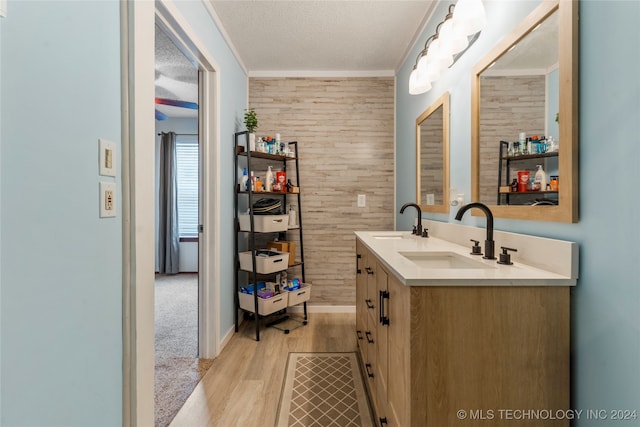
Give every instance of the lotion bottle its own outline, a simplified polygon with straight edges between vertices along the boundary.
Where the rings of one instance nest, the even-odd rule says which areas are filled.
[[[272,166],[268,166],[268,170],[266,173],[266,177],[264,185],[265,187],[265,191],[267,192],[271,192],[272,190],[272,186],[274,179],[272,170]]]
[[[545,191],[547,186],[547,181],[546,174],[542,167],[542,165],[536,165],[538,169],[535,174],[535,179],[534,181],[536,189],[534,190],[539,191]]]
[[[244,168],[243,173],[241,180],[240,187],[240,191],[248,191],[247,182],[248,184],[248,177],[247,170],[248,169]]]

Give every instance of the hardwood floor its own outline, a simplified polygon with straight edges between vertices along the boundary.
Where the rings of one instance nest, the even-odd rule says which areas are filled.
[[[288,356],[288,352],[341,352],[356,351],[357,347],[355,332],[355,313],[326,314],[311,313],[308,325],[292,330],[288,335],[275,328],[261,328],[261,341],[255,342],[255,330],[253,322],[244,322],[239,331],[230,341],[169,426],[173,427],[229,427],[233,426],[254,427],[270,426],[274,425]]]

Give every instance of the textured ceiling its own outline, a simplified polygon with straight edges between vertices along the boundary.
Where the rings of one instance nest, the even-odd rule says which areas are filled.
[[[197,103],[198,99],[197,69],[182,53],[160,28],[156,25],[155,36],[155,98],[164,98],[173,100],[193,102]],[[197,110],[156,104],[156,109],[169,117],[197,117]]]
[[[320,72],[324,71],[353,72],[395,71],[401,64],[416,35],[421,29],[435,5],[435,1],[421,0],[315,1],[311,0],[303,1],[281,0],[277,1],[209,0],[221,23],[250,75],[266,72]]]
[[[223,33],[250,76],[265,75],[315,75],[330,74],[353,75],[394,75],[436,4],[435,0],[366,0],[362,1],[344,0],[223,0],[209,0]],[[156,97],[197,102],[197,71],[160,29],[156,27]],[[157,109],[171,117],[196,117],[194,110],[157,105]]]

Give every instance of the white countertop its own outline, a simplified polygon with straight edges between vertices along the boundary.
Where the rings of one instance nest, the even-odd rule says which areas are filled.
[[[362,231],[355,233],[365,246],[378,257],[385,267],[403,283],[409,286],[576,286],[577,277],[557,273],[529,265],[515,259],[512,254],[513,265],[502,265],[493,260],[485,260],[481,256],[471,255],[471,242],[465,246],[435,237],[424,238],[413,235],[409,232],[387,231]],[[440,268],[422,267],[401,254],[403,252],[451,252],[475,262],[484,264],[484,268]],[[496,242],[495,257],[499,256],[500,248]],[[484,241],[480,239],[480,245],[484,247]]]

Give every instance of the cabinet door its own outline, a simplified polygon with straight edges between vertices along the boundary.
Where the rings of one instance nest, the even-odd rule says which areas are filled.
[[[376,361],[376,379],[378,407],[381,408],[381,413],[377,414],[381,417],[386,417],[387,398],[388,356],[388,333],[389,325],[387,321],[383,322],[383,316],[388,319],[388,313],[386,313],[388,305],[388,289],[387,285],[388,281],[388,273],[379,264],[376,271],[377,297],[377,332]]]
[[[365,339],[365,332],[367,329],[367,320],[368,312],[365,300],[368,298],[367,293],[367,273],[365,269],[368,257],[368,252],[358,239],[356,242],[356,331],[360,352],[363,362],[366,361],[366,351],[368,346]]]
[[[388,286],[389,298],[385,303],[385,313],[389,318],[387,333],[387,406],[386,415],[388,426],[400,426],[407,427],[411,426],[410,411],[412,398],[410,384],[411,378],[409,353],[411,349],[410,334],[411,328],[410,323],[412,314],[410,305],[411,289],[398,281],[392,274],[388,276]]]

